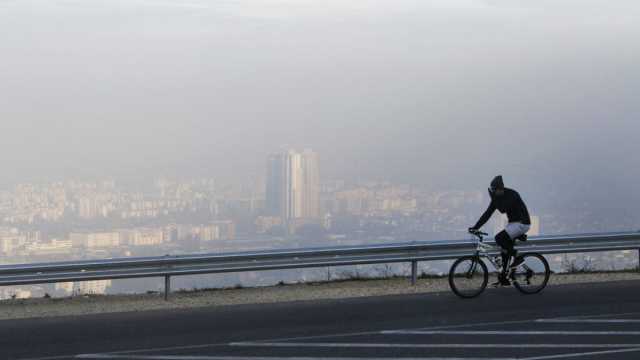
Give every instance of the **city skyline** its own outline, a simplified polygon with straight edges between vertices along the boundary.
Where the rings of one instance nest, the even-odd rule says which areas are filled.
[[[416,241],[463,239],[467,237],[465,229],[477,219],[489,199],[486,190],[464,191],[460,190],[434,191],[422,186],[373,181],[353,182],[325,180],[319,182],[319,197],[320,217],[316,219],[300,218],[288,223],[269,211],[266,182],[254,181],[229,187],[211,179],[172,180],[164,177],[148,182],[147,187],[128,188],[109,178],[94,182],[78,181],[18,185],[9,191],[0,191],[0,258],[3,264],[146,256],[211,252],[226,252]],[[638,215],[610,213],[603,216],[594,212],[590,204],[586,203],[567,212],[563,207],[547,209],[532,208],[532,235],[632,230],[638,219]],[[123,285],[119,282],[99,281],[84,284],[68,283],[52,287],[21,287],[0,291],[0,297],[18,296],[22,297],[37,296],[45,292],[61,296],[79,293],[113,293],[134,291],[145,284]],[[302,176],[302,152],[288,151],[267,157],[267,165],[274,159],[287,159],[294,174]],[[504,226],[505,218],[496,214],[485,230],[496,233]],[[614,255],[618,265],[630,263],[630,253]],[[231,284],[241,281],[269,281],[267,276],[242,280],[230,277]],[[563,266],[568,260],[563,257],[553,257],[553,266]],[[304,202],[291,202],[302,209]],[[608,260],[595,257],[595,262]],[[436,265],[430,271],[440,271]]]

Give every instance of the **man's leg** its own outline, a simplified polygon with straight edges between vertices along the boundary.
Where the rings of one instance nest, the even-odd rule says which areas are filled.
[[[507,224],[505,231],[511,240],[511,248],[510,255],[513,256],[514,260],[510,267],[516,267],[523,262],[523,258],[517,255],[517,251],[512,247],[515,243],[515,239],[516,239],[525,234],[529,229],[531,225],[527,225],[517,222]]]
[[[499,281],[503,285],[510,285],[510,284],[507,278],[507,271],[509,263],[511,256],[515,254],[514,242],[506,231],[503,230],[495,236],[496,243],[501,247],[501,254],[503,266]]]
[[[495,237],[496,242],[501,248],[503,263],[506,267],[509,256],[515,252],[514,246],[514,242],[509,235],[504,229],[503,231],[499,232]]]

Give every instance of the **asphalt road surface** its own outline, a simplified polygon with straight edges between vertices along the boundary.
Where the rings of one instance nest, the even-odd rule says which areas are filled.
[[[163,360],[250,360],[273,359],[301,360],[390,359],[522,359],[532,360],[555,359],[640,359],[640,280],[609,283],[551,286],[538,295],[520,295],[513,287],[488,291],[477,299],[463,300],[448,292],[422,295],[373,297],[352,299],[204,308],[186,310],[156,311],[39,319],[0,321],[0,351],[3,359],[136,359]]]

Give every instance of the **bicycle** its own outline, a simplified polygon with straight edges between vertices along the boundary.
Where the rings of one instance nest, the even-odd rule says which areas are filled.
[[[473,298],[478,296],[486,289],[489,278],[488,268],[482,258],[486,258],[494,267],[499,279],[509,279],[511,284],[523,294],[536,294],[543,290],[547,285],[550,275],[550,269],[547,260],[539,253],[531,252],[518,255],[524,259],[521,264],[514,268],[508,267],[514,260],[512,255],[507,260],[507,264],[502,264],[501,254],[495,256],[489,253],[496,251],[500,252],[500,248],[483,242],[484,237],[489,235],[480,231],[469,232],[477,238],[477,245],[475,254],[461,257],[454,262],[449,273],[449,283],[452,290],[455,294],[463,298]],[[515,240],[525,240],[525,238]]]

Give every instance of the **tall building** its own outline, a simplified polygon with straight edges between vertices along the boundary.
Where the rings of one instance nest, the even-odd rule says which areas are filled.
[[[302,193],[303,201],[301,205],[303,218],[320,218],[320,204],[319,195],[320,191],[319,176],[319,162],[317,153],[310,150],[305,150],[302,154],[301,162],[302,174],[302,182],[303,188]]]
[[[296,219],[314,219],[319,217],[319,174],[318,157],[316,153],[310,150],[306,150],[300,153],[293,150],[287,151],[270,155],[267,160],[266,208],[269,215],[281,217],[286,222]]]

